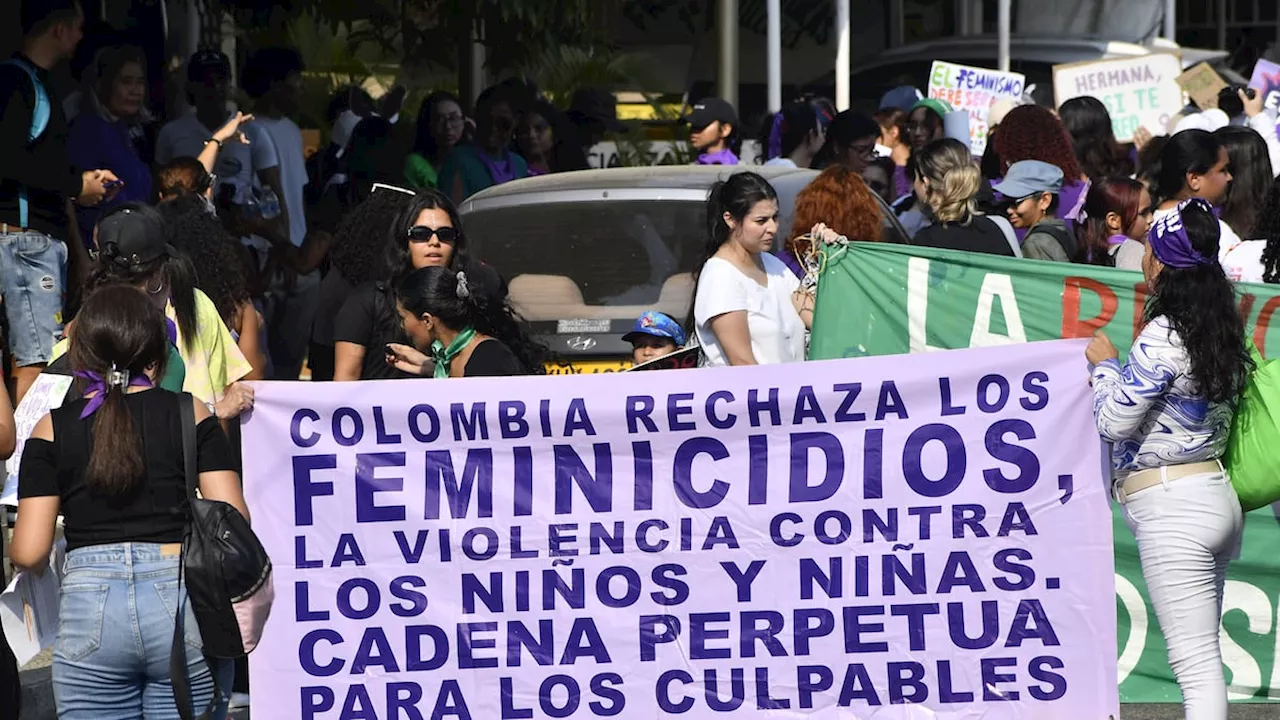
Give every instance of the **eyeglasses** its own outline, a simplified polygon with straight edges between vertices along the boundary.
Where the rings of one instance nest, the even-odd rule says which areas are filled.
[[[408,230],[407,236],[411,243],[422,243],[429,242],[433,236],[437,237],[442,243],[448,244],[452,244],[456,242],[459,236],[459,232],[454,227],[448,227],[432,228],[425,226],[414,226]]]
[[[1024,202],[1031,199],[1037,200],[1045,194],[1045,192],[1037,192],[1030,194],[1014,200],[1014,206],[1019,205]]]

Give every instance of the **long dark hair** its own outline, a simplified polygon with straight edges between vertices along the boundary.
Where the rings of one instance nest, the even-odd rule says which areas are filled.
[[[1128,154],[1116,140],[1113,129],[1112,120],[1106,107],[1102,102],[1092,96],[1083,96],[1067,100],[1059,109],[1059,116],[1070,137],[1073,150],[1083,173],[1092,179],[1114,176],[1128,176],[1134,172],[1133,163]]]
[[[434,91],[422,101],[416,123],[413,150],[434,163],[444,158],[438,157],[440,149],[432,132],[432,120],[437,104],[448,101],[457,104],[461,111],[462,105],[458,98],[454,95],[446,91]]]
[[[578,137],[577,128],[566,115],[550,103],[543,100],[535,100],[523,110],[523,115],[534,114],[541,116],[549,125],[554,137],[554,143],[548,161],[551,172],[562,172],[588,169],[589,164]],[[519,154],[523,154],[517,141],[513,141],[513,150]],[[519,128],[520,121],[516,120]]]
[[[815,158],[813,168],[824,168],[832,162],[840,161],[850,146],[860,139],[871,137],[879,138],[881,130],[880,125],[869,116],[855,110],[845,110],[835,115],[828,126],[826,141]]]
[[[136,377],[152,369],[156,378],[163,376],[168,355],[168,345],[163,314],[142,291],[128,285],[110,283],[95,290],[86,300],[77,317],[68,357],[72,370],[95,373],[105,378],[114,369]],[[126,495],[136,489],[147,472],[143,444],[124,399],[124,388],[113,387],[106,394],[103,404],[92,417],[91,450],[84,479],[93,493],[106,496]]]
[[[1215,131],[1214,136],[1227,150],[1232,178],[1220,218],[1242,238],[1247,240],[1255,238],[1259,219],[1269,191],[1274,180],[1267,144],[1253,128],[1228,126]]]
[[[1109,231],[1106,224],[1106,216],[1110,213],[1115,213],[1121,217],[1121,232],[1126,233],[1144,209],[1139,207],[1143,186],[1139,181],[1124,177],[1103,177],[1092,182],[1083,206],[1087,219],[1077,223],[1076,230],[1078,251],[1074,262],[1102,266],[1113,267],[1116,259],[1109,251]]]
[[[1218,262],[1213,261],[1187,268],[1165,266],[1155,280],[1145,313],[1148,321],[1164,315],[1179,336],[1190,359],[1192,378],[1199,384],[1201,395],[1211,402],[1235,402],[1253,363],[1246,350],[1244,321],[1237,306],[1234,288]],[[1181,211],[1183,225],[1194,249],[1207,258],[1217,258],[1220,236],[1220,224],[1213,214],[1199,207],[1189,206]]]
[[[697,288],[703,267],[728,240],[732,230],[723,217],[726,212],[740,224],[757,203],[769,200],[778,201],[777,193],[767,180],[756,172],[735,172],[725,180],[716,182],[709,190],[706,205],[707,239],[694,271],[695,287],[686,322],[688,334],[695,332],[694,308],[696,304]]]
[[[425,210],[439,209],[445,212],[450,219],[450,224],[458,233],[450,260],[449,269],[455,272],[471,268],[472,261],[468,253],[468,244],[458,212],[449,197],[435,189],[420,189],[402,208],[391,225],[383,249],[382,267],[378,279],[378,299],[376,305],[377,327],[388,336],[403,336],[394,303],[395,290],[404,279],[415,270],[409,250],[409,231],[416,223],[418,216]]]
[[[334,231],[335,241],[329,255],[332,267],[340,272],[343,278],[354,286],[388,277],[383,273],[389,240],[394,234],[391,230],[399,214],[408,207],[416,196],[390,189],[378,189],[370,194],[342,216]]]
[[[1266,243],[1261,259],[1263,267],[1263,282],[1271,284],[1280,284],[1280,177],[1273,182],[1263,211],[1259,219],[1258,234]]]
[[[166,221],[166,234],[171,244],[188,258],[195,274],[196,285],[210,298],[228,328],[233,328],[241,308],[251,302],[247,279],[249,271],[236,239],[229,235],[217,218],[209,212],[203,198],[195,195],[183,195],[160,206],[160,212]]]
[[[100,253],[90,275],[88,286],[89,291],[108,284],[122,283],[138,287],[147,287],[154,282],[168,292],[168,300],[173,306],[183,349],[193,353],[198,332],[195,305],[197,278],[194,268],[186,255],[165,253],[152,260],[138,263],[131,262],[126,258],[114,255],[104,248]],[[129,202],[112,209],[105,217],[126,209],[142,217],[144,222],[155,223],[168,238],[163,218],[155,208],[140,202]]]
[[[1154,171],[1153,201],[1158,204],[1177,197],[1186,185],[1186,177],[1188,173],[1205,174],[1218,162],[1221,142],[1209,132],[1198,129],[1190,129],[1177,133],[1169,138],[1161,151],[1159,165]]]
[[[415,315],[430,314],[450,329],[457,331],[470,327],[503,343],[517,358],[526,374],[533,375],[545,374],[545,363],[549,357],[548,348],[533,339],[526,326],[505,300],[499,300],[484,288],[479,278],[468,278],[465,293],[457,272],[444,267],[429,267],[413,271],[399,282],[396,289],[396,297],[404,307]]]
[[[780,157],[788,157],[807,140],[810,134],[826,128],[835,116],[833,109],[818,99],[802,98],[788,103],[778,112],[765,117],[758,140],[760,163]]]

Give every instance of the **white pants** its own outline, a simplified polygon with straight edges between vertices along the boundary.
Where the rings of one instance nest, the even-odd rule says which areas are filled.
[[[1148,488],[1131,495],[1124,507],[1126,521],[1136,539],[1145,583],[1167,646],[1169,663],[1183,694],[1186,720],[1228,720],[1227,690],[1221,656],[1219,633],[1224,582],[1228,563],[1236,555],[1243,527],[1243,514],[1237,496],[1226,475],[1220,472],[1187,476]]]

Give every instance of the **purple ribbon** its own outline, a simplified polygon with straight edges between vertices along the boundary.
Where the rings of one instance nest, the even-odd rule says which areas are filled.
[[[84,394],[85,398],[92,394],[80,416],[81,420],[87,419],[105,403],[107,395],[113,387],[119,386],[122,392],[129,387],[143,387],[150,388],[154,386],[150,378],[143,374],[132,376],[127,372],[111,371],[107,377],[115,381],[110,383],[99,374],[91,371],[75,371],[73,375],[89,382]]]
[[[1204,256],[1194,247],[1183,223],[1182,211],[1189,207],[1197,207],[1216,217],[1214,209],[1211,204],[1200,198],[1193,197],[1179,202],[1175,209],[1155,222],[1149,231],[1148,240],[1154,255],[1164,265],[1177,268],[1189,268],[1209,264],[1216,261]]]
[[[768,139],[767,159],[773,159],[781,156],[782,152],[781,148],[784,120],[783,113],[780,111],[775,113],[770,133]]]
[[[503,151],[503,161],[494,161],[484,150],[477,148],[475,152],[487,169],[495,185],[505,183],[515,179],[515,170],[513,161],[509,152]]]
[[[1113,234],[1107,238],[1107,242],[1108,246],[1113,246],[1122,245],[1125,241],[1129,240],[1128,236],[1121,234]]]
[[[698,156],[696,164],[703,165],[739,165],[739,159],[731,149],[727,148],[723,150],[715,153],[705,153]]]
[[[174,347],[178,346],[178,328],[176,323],[172,319],[166,318],[166,333],[169,341]]]

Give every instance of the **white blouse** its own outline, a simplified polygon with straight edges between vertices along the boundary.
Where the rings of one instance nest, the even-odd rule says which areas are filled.
[[[760,255],[767,278],[767,285],[763,286],[747,276],[727,260],[712,258],[704,264],[698,281],[694,309],[696,332],[708,366],[726,366],[730,363],[709,324],[712,319],[730,312],[746,311],[753,356],[758,364],[774,364],[804,361],[805,327],[792,302],[792,295],[800,286],[800,281],[782,261],[767,252]]]

